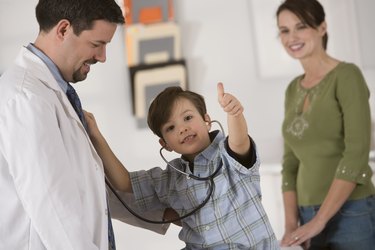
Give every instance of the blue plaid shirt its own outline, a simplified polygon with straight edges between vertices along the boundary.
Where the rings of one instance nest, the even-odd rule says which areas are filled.
[[[186,249],[226,249],[247,249],[268,250],[279,249],[277,240],[261,202],[261,197],[259,169],[260,164],[258,158],[253,166],[248,169],[228,154],[227,140],[220,131],[214,139],[209,147],[195,157],[193,175],[204,177],[211,175],[221,163],[223,165],[214,179],[215,185],[214,192],[206,205],[194,214],[182,220],[182,229],[178,237],[186,243]],[[201,204],[205,199],[209,191],[209,181],[201,181],[187,178],[169,166],[164,170],[158,167],[145,171],[138,171],[130,173],[133,190],[138,206],[143,210],[150,210],[171,207],[181,215],[188,213]],[[169,163],[175,167],[190,174],[189,162],[177,157]]]

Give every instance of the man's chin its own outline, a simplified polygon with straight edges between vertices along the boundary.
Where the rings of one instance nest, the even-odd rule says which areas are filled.
[[[73,80],[72,82],[74,83],[82,81],[86,79],[87,78],[87,74],[74,74],[73,76]]]

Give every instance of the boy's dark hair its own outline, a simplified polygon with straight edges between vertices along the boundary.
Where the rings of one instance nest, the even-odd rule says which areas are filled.
[[[204,118],[206,113],[207,113],[206,106],[203,96],[196,93],[188,90],[184,90],[180,87],[174,87],[169,87],[164,90],[156,96],[156,98],[152,102],[149,108],[147,122],[149,127],[153,132],[153,133],[162,138],[161,127],[167,122],[171,115],[172,109],[176,101],[182,98],[184,98],[192,102],[197,109],[200,115]]]
[[[325,21],[325,14],[323,6],[316,0],[286,0],[277,8],[276,16],[278,17],[280,13],[284,10],[288,10],[294,14],[304,23],[308,26],[315,29],[321,24]],[[323,38],[323,49],[327,49],[328,37],[327,31]]]
[[[118,4],[113,0],[39,0],[39,1],[36,7],[36,17],[39,24],[39,31],[43,31],[47,32],[53,28],[60,20],[65,19],[69,21],[72,25],[74,33],[78,36],[83,30],[87,30],[92,29],[93,21],[98,20],[104,20],[112,23],[121,24],[125,22],[123,14]]]

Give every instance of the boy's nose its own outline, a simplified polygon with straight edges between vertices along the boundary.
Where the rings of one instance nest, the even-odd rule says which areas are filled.
[[[187,131],[187,128],[185,127],[180,129],[180,134],[181,134]]]

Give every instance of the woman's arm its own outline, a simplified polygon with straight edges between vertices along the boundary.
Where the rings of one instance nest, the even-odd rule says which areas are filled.
[[[297,203],[297,195],[295,191],[285,191],[287,192],[283,192],[284,214],[285,218],[285,231],[283,237],[281,241],[281,246],[289,246],[289,242],[293,237],[293,232],[298,228],[299,224],[298,212]]]
[[[327,195],[316,216],[310,221],[296,230],[292,234],[292,238],[288,240],[290,245],[299,245],[315,236],[321,232],[325,227],[327,223],[338,211],[344,203],[348,198],[354,189],[356,184],[351,182],[339,179],[335,179],[332,184]]]

